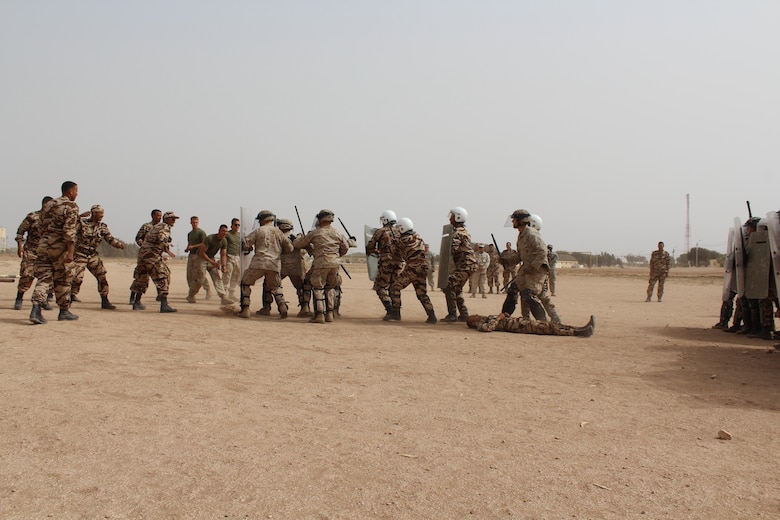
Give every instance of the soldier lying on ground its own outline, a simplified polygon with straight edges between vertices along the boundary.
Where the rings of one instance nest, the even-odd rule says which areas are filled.
[[[554,322],[545,322],[532,320],[521,317],[512,317],[504,313],[488,316],[470,315],[467,321],[468,327],[476,329],[481,332],[487,332],[498,331],[529,334],[588,337],[593,335],[595,327],[595,317],[591,316],[589,321],[584,327],[575,327]]]

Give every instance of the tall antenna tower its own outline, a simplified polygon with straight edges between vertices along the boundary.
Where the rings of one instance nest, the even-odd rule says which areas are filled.
[[[685,233],[685,250],[686,254],[690,252],[690,194],[686,194],[686,210]]]

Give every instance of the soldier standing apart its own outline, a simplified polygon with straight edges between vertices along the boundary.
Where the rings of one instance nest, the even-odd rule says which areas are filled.
[[[517,252],[522,261],[515,278],[515,288],[508,288],[504,309],[507,309],[511,299],[520,296],[522,306],[526,307],[537,321],[547,321],[545,310],[540,300],[549,271],[546,245],[538,231],[532,226],[532,215],[526,210],[520,209],[514,211],[510,216],[513,228],[518,229]]]
[[[217,234],[212,234],[207,236],[202,247],[199,248],[199,253],[206,266],[206,269],[212,280],[215,290],[220,298],[223,305],[228,305],[234,302],[227,297],[227,292],[223,285],[223,276],[227,269],[227,252],[228,242],[226,238],[228,231],[228,226],[224,224],[220,226]],[[216,261],[216,255],[218,251],[221,259]]]
[[[18,283],[16,301],[15,299],[14,310],[21,310],[24,293],[31,287],[34,279],[34,271],[35,261],[37,257],[37,249],[40,242],[42,232],[41,225],[41,210],[29,212],[18,227],[16,237],[18,258],[21,258],[20,267],[20,278]],[[47,202],[53,200],[51,196],[47,196],[42,199],[41,208],[45,206]],[[43,308],[47,310],[50,308],[46,302]]]
[[[390,315],[392,306],[389,290],[394,278],[398,273],[401,267],[399,259],[394,256],[392,244],[399,234],[395,228],[397,218],[395,212],[386,209],[380,216],[381,227],[376,230],[372,237],[366,245],[366,254],[379,256],[377,272],[374,282],[373,288],[386,310],[386,317]]]
[[[336,215],[330,210],[322,209],[317,215],[319,226],[308,232],[305,236],[296,238],[293,243],[295,248],[304,249],[311,245],[314,259],[308,277],[311,285],[314,298],[314,315],[309,322],[316,323],[332,322],[335,303],[334,287],[338,286],[340,262],[340,257],[345,255],[349,249],[349,244],[344,236],[331,226]]]
[[[500,259],[499,253],[493,244],[488,244],[487,252],[490,258],[490,262],[487,271],[487,282],[489,290],[488,293],[493,295],[493,287],[495,287],[495,292],[497,295],[500,291],[499,281]]]
[[[195,297],[202,286],[206,291],[206,299],[209,298],[205,277],[206,271],[206,264],[199,252],[200,248],[203,247],[207,235],[205,231],[199,228],[199,216],[192,216],[190,222],[192,229],[187,236],[188,244],[184,251],[189,253],[186,270],[186,274],[189,290],[186,302],[193,303],[197,301]]]
[[[95,204],[91,209],[89,218],[82,218],[76,238],[74,278],[71,287],[71,303],[80,301],[77,297],[87,268],[97,280],[98,291],[101,297],[101,309],[107,309],[112,310],[116,308],[108,299],[109,285],[106,276],[107,272],[99,255],[97,249],[103,239],[112,246],[118,249],[125,249],[125,244],[113,237],[107,225],[102,220],[104,213],[103,207]]]
[[[435,273],[435,258],[433,252],[430,251],[429,244],[425,243],[424,245],[425,251],[425,255],[426,263],[428,267],[428,272],[427,281],[431,289],[435,289],[434,275]]]
[[[556,252],[554,252],[552,244],[548,244],[547,247],[548,253],[547,251],[549,270],[549,289],[551,296],[555,296],[556,286],[556,268],[558,260],[558,256]]]
[[[158,209],[153,209],[151,212],[151,221],[146,223],[141,226],[135,238],[135,242],[140,248],[143,244],[146,236],[152,228],[160,222],[161,222],[163,213]],[[133,292],[132,286],[135,282],[131,286],[130,300],[129,303],[130,305],[134,304],[136,296],[136,292]],[[136,266],[133,275],[134,282],[139,277],[137,272],[138,266]]]
[[[475,298],[477,289],[483,298],[487,298],[486,293],[487,270],[490,264],[490,256],[485,250],[483,244],[477,244],[477,251],[475,254],[477,265],[476,269],[471,276],[470,284],[471,294],[471,298]]]
[[[520,261],[520,259],[518,252],[512,249],[510,241],[505,244],[506,249],[500,253],[500,259],[503,270],[503,279],[502,279],[504,290],[514,278],[516,274],[517,266]]]
[[[451,239],[450,256],[454,266],[453,272],[449,273],[447,287],[443,290],[447,304],[448,314],[442,321],[446,322],[467,321],[468,317],[468,312],[462,292],[464,285],[476,268],[476,258],[472,246],[470,233],[465,229],[465,223],[468,215],[466,210],[460,206],[449,210],[449,220],[453,230]],[[460,313],[458,317],[456,310]]]
[[[657,297],[658,302],[662,302],[665,281],[668,276],[671,263],[671,259],[669,253],[664,250],[664,242],[658,242],[658,249],[652,252],[649,264],[650,270],[650,276],[648,285],[646,302],[651,302],[654,285],[658,282]]]
[[[52,287],[60,310],[57,320],[75,320],[79,317],[70,312],[70,290],[74,272],[75,239],[79,223],[79,209],[75,201],[78,195],[78,187],[75,182],[67,181],[61,185],[62,196],[48,202],[41,211],[41,224],[42,234],[38,249],[34,275],[37,281],[32,298],[32,310],[29,318],[32,323],[41,324],[46,322],[41,313],[41,308],[46,302],[48,293]]]
[[[426,323],[435,324],[437,320],[433,306],[427,292],[428,265],[425,255],[425,245],[420,237],[413,229],[413,222],[407,218],[401,218],[398,222],[398,229],[401,235],[395,242],[396,253],[404,262],[404,267],[400,274],[394,280],[390,290],[392,305],[392,315],[385,320],[400,321],[401,297],[401,291],[410,284],[414,287],[416,295],[428,316]]]
[[[239,317],[250,318],[250,308],[252,287],[259,278],[264,278],[264,287],[274,296],[281,319],[286,319],[288,312],[288,307],[282,292],[280,274],[282,253],[293,251],[293,245],[284,233],[274,226],[275,214],[268,210],[262,210],[257,216],[259,226],[243,239],[242,251],[255,251],[250,265],[244,273],[241,280],[241,296]]]
[[[226,235],[227,243],[227,267],[223,277],[223,287],[228,293],[228,298],[235,301],[237,300],[236,291],[240,287],[241,269],[241,261],[240,257],[241,253],[240,219],[234,217],[231,222],[231,228]]]
[[[149,278],[153,281],[157,289],[161,313],[170,313],[178,311],[169,305],[167,299],[170,283],[170,271],[163,256],[165,254],[174,259],[176,255],[170,250],[171,236],[171,229],[179,217],[172,212],[165,212],[162,217],[162,222],[158,223],[146,234],[143,245],[139,248],[137,266],[134,272],[135,278],[131,290],[135,295],[133,310],[145,310],[145,305],[140,301],[147,289]]]

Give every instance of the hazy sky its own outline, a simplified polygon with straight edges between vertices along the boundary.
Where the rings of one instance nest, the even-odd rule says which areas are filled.
[[[746,199],[756,215],[780,209],[780,2],[775,0],[429,1],[86,1],[0,0],[0,224],[12,236],[26,212],[37,209],[43,194],[57,195],[64,179],[78,182],[82,210],[98,202],[106,207],[105,220],[117,237],[129,241],[154,207],[181,215],[173,238],[183,249],[190,215],[197,214],[209,234],[238,214],[240,205],[294,219],[297,205],[307,226],[320,208],[332,208],[357,236],[387,208],[412,219],[419,233],[437,249],[449,208],[464,206],[474,241],[516,241],[516,231],[502,226],[512,209],[525,208],[544,218],[543,237],[559,250],[648,254],[660,239],[679,254],[685,246],[685,195],[690,193],[690,244],[722,251],[733,217],[747,218]]]

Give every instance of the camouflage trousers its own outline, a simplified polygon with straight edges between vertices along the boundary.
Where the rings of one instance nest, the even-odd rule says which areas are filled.
[[[544,322],[531,320],[520,317],[508,317],[500,319],[496,316],[490,316],[480,320],[477,329],[482,332],[488,332],[497,331],[528,334],[568,336],[574,336],[575,331],[574,327],[551,321]]]
[[[337,268],[335,278],[327,278],[332,281],[333,285],[328,284],[323,287],[322,297],[326,299],[326,305],[328,309],[331,309],[338,314],[340,308],[341,298],[343,292],[341,288],[342,284],[342,278]],[[312,298],[312,293],[315,292],[311,282],[312,268],[306,274],[304,278],[300,303],[302,307],[308,306]],[[327,303],[329,298],[331,303]]]
[[[411,284],[415,291],[417,298],[427,313],[433,313],[434,309],[427,292],[428,267],[424,264],[418,268],[407,266],[395,279],[390,289],[391,300],[393,308],[397,309],[401,309],[401,291],[406,287]]]
[[[391,304],[391,300],[389,291],[392,284],[399,271],[399,264],[380,259],[376,276],[374,281],[373,288],[380,300],[384,303]]]
[[[429,269],[427,277],[428,284],[429,284],[431,289],[435,289],[435,285],[434,276],[435,273],[433,269]]]
[[[186,277],[189,289],[189,296],[195,296],[203,286],[207,283],[206,278],[206,263],[198,254],[190,254],[188,257],[186,271]]]
[[[45,305],[48,293],[53,289],[57,304],[61,309],[66,310],[70,307],[70,293],[75,267],[75,262],[65,263],[66,250],[51,246],[48,251],[37,256],[34,269],[34,277],[38,279],[32,296],[32,304]]]
[[[233,294],[235,290],[239,288],[241,277],[241,259],[239,255],[227,255],[226,271],[223,275],[222,281],[224,289],[230,294]]]
[[[130,291],[142,295],[146,293],[150,277],[155,285],[159,296],[167,296],[169,291],[170,277],[170,270],[159,252],[151,251],[143,255],[139,254],[137,266],[134,272],[135,278]]]
[[[473,297],[478,291],[483,296],[486,292],[486,285],[487,277],[486,272],[478,269],[471,274],[469,281],[469,291]]]
[[[38,255],[33,251],[23,250],[20,265],[20,276],[17,289],[19,293],[24,293],[31,287],[35,277],[34,273],[35,269],[35,262]]]
[[[75,269],[73,280],[71,287],[71,294],[75,295],[79,294],[87,268],[91,274],[96,278],[97,282],[98,293],[102,296],[107,296],[109,292],[109,286],[106,275],[107,272],[99,255],[96,253],[89,256],[81,255],[77,254],[74,259]]]
[[[549,276],[548,280],[550,293],[555,296],[556,286],[556,277],[557,279],[556,271],[555,269],[551,267],[549,271]]]
[[[654,287],[657,281],[658,284],[657,297],[660,298],[664,295],[664,286],[667,276],[662,274],[651,274],[648,285],[647,292],[647,296],[648,298],[652,297]]]
[[[270,270],[249,267],[244,273],[241,279],[241,298],[240,305],[242,309],[249,307],[251,303],[251,298],[252,286],[261,278],[263,278],[263,289],[270,293],[276,301],[278,306],[286,303],[281,286],[281,280],[279,272]]]
[[[285,275],[280,277],[280,281],[281,281],[288,277],[296,291],[299,303],[299,307],[302,307],[304,302],[308,303],[311,295],[311,287],[308,287],[309,291],[308,297],[304,300],[304,278],[298,275]],[[266,282],[264,280],[263,287],[263,294],[262,299],[264,308],[270,307],[272,302],[274,301],[274,296],[268,289]]]
[[[500,291],[499,280],[499,267],[497,266],[488,268],[487,273],[487,284],[489,288],[496,287],[496,292]]]
[[[471,265],[465,268],[461,267],[456,267],[448,277],[448,284],[444,291],[448,309],[448,314],[454,314],[456,307],[462,315],[467,315],[468,311],[463,296],[463,288],[467,280],[469,280],[477,266]]]

